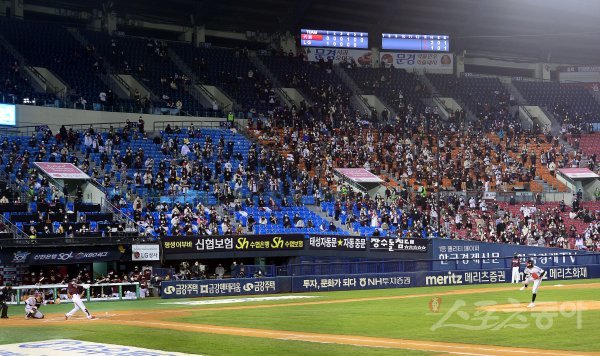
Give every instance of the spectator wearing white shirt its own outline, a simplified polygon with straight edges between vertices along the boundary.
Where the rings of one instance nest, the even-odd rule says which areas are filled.
[[[188,145],[184,143],[181,148],[181,154],[182,156],[186,156],[191,152],[189,147]]]

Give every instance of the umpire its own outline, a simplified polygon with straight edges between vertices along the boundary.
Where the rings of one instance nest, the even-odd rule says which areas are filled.
[[[0,302],[1,314],[0,318],[8,318],[7,314],[8,308],[6,302],[11,300],[12,288],[12,284],[7,282],[6,286],[1,289],[0,290]]]

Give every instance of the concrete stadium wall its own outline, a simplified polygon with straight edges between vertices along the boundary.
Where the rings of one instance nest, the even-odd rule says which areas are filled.
[[[133,122],[137,122],[138,118],[141,116],[145,122],[146,129],[151,130],[155,122],[162,121],[174,121],[178,120],[193,121],[216,120],[225,121],[225,118],[215,118],[201,117],[181,116],[157,115],[133,113],[111,112],[57,108],[53,108],[37,106],[17,105],[16,114],[16,122],[18,127],[19,126],[48,125],[53,132],[57,132],[61,125],[69,125],[78,124],[87,125],[101,123],[109,123],[124,122],[128,119]]]

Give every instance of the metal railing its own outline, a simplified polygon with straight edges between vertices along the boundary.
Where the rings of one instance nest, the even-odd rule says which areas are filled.
[[[133,96],[132,95],[132,89],[124,80],[120,75],[116,74],[110,74],[110,76],[119,82],[119,84],[123,86],[129,93],[129,97]]]
[[[153,131],[156,132],[160,131],[164,131],[168,124],[174,130],[176,125],[180,129],[185,129],[189,128],[192,123],[195,128],[226,128],[223,123],[230,123],[224,119],[219,120],[179,120],[157,121],[153,122]]]
[[[200,81],[198,81],[198,82],[194,84],[204,95],[212,101],[217,103],[217,105],[227,111],[230,106],[224,107],[223,103],[218,101],[214,95],[208,91]]]
[[[121,121],[117,122],[103,122],[91,124],[70,124],[64,125],[66,129],[72,128],[76,132],[84,132],[90,128],[90,127],[94,129],[94,131],[99,132],[110,131],[111,127],[116,130],[124,128],[128,123],[125,121]],[[131,122],[130,124],[137,126],[137,122]]]
[[[452,112],[453,113],[452,109],[451,109],[447,106],[446,105],[445,101],[441,99],[441,97],[437,94],[432,94],[432,100],[440,109],[444,111],[447,117],[451,116]]]
[[[364,94],[356,94],[356,95],[361,102],[372,112],[373,112],[374,108],[363,95]]]
[[[521,110],[522,109],[526,116],[525,120],[526,118],[530,131],[534,126],[534,119],[535,119],[528,109],[527,109],[525,105],[519,105],[517,110]]]
[[[8,219],[3,215],[5,214],[0,214],[0,218],[1,220],[12,234],[13,235],[13,239],[17,239],[24,240],[28,239],[29,237],[24,231],[19,228]]]
[[[278,88],[276,88],[276,92],[283,97],[283,99],[289,103],[289,105],[295,105],[295,103],[284,89],[280,87]]]
[[[231,104],[226,106],[204,87],[204,84],[181,58],[176,54],[172,51],[169,51],[169,55],[172,61],[189,76],[192,80],[192,85],[211,101],[216,103],[223,111],[227,111],[232,109],[236,104],[236,102],[224,92],[222,90],[222,94],[229,100],[230,100]],[[188,92],[194,90],[189,87]],[[198,97],[194,99],[199,100]]]

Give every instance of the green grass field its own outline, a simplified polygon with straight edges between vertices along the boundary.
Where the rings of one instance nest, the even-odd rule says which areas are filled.
[[[23,306],[10,306],[8,322],[0,321],[0,344],[64,338],[208,355],[398,355],[400,351],[396,348],[358,346],[234,335],[192,331],[194,324],[269,330],[273,331],[329,334],[393,339],[402,339],[571,351],[600,352],[600,338],[592,337],[600,328],[600,310],[589,310],[574,312],[570,310],[550,311],[525,310],[518,312],[486,312],[477,309],[476,303],[508,304],[515,301],[528,304],[532,291],[520,291],[513,284],[498,285],[417,288],[304,294],[317,298],[198,306],[162,304],[171,301],[181,302],[186,300],[147,299],[143,301],[88,303],[88,308],[99,317],[99,321],[58,321],[60,315],[73,307],[71,303],[43,306],[41,310],[48,315],[46,322],[38,320],[24,321]],[[538,293],[538,306],[545,302],[590,301],[600,302],[600,287],[586,285],[600,280],[563,282],[549,281],[542,285]],[[118,317],[124,322],[104,323],[112,315],[137,310],[147,318],[148,328],[140,324],[129,324],[128,316]],[[430,311],[429,303],[434,296],[439,296],[442,302],[438,313]],[[183,323],[183,330],[164,329],[162,323]],[[433,351],[401,350],[402,354],[440,354]],[[3,327],[12,320],[18,321],[18,325]],[[560,283],[569,287],[552,287]],[[460,294],[443,294],[458,290]],[[307,304],[314,302],[329,302],[324,304]],[[136,314],[132,312],[131,319],[136,320]],[[265,307],[274,304],[278,307]]]

